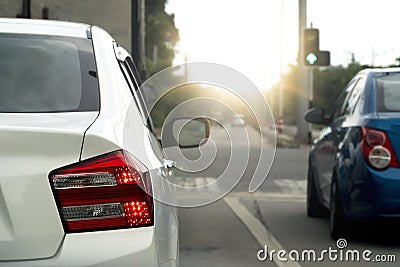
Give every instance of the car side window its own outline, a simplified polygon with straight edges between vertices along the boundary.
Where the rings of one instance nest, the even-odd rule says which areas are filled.
[[[347,86],[340,94],[335,102],[334,108],[332,113],[332,117],[334,120],[344,115],[344,111],[347,101],[348,98],[356,84],[356,81],[358,80],[352,80]]]
[[[118,59],[121,70],[128,84],[136,104],[142,117],[144,123],[149,130],[155,134],[153,124],[145,102],[144,98],[139,89],[141,84],[137,69],[131,56],[123,49],[119,51],[124,54]]]
[[[346,102],[345,110],[344,111],[344,115],[352,115],[354,112],[359,99],[362,91],[363,91],[365,85],[365,81],[364,78],[361,78],[357,80],[357,81],[354,88],[348,98]]]

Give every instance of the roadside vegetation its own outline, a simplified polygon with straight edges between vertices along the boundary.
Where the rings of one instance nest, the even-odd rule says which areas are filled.
[[[336,98],[340,92],[347,84],[354,75],[362,69],[380,67],[376,66],[362,65],[353,58],[351,62],[346,66],[333,66],[317,69],[314,70],[314,92],[313,94],[314,98],[311,104],[311,107],[322,107],[326,109],[328,113],[333,105]],[[278,97],[279,89],[282,82],[283,92],[283,120],[285,124],[296,124],[297,101],[296,100],[301,91],[299,87],[299,67],[296,65],[289,65],[289,72],[284,75],[281,81],[273,86],[265,95],[270,104],[274,114],[274,117],[277,118],[278,110]],[[383,67],[396,67],[400,66],[400,58],[395,59],[396,64]]]

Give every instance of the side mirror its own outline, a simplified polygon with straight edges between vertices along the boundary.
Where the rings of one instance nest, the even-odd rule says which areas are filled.
[[[313,108],[309,110],[308,110],[305,115],[305,120],[310,123],[317,124],[321,124],[328,125],[330,122],[330,120],[326,118],[325,117],[325,109],[323,108]]]
[[[162,146],[165,147],[178,146],[181,148],[192,148],[200,146],[204,140],[208,138],[210,134],[210,125],[208,120],[204,118],[197,118],[193,119],[183,118],[179,118],[173,120],[164,127],[162,131],[161,138]]]

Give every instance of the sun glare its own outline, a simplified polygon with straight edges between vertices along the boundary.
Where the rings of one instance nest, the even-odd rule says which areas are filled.
[[[282,26],[284,34],[281,38],[281,6],[280,1],[274,1],[252,0],[245,3],[237,1],[221,0],[216,1],[210,0],[188,0],[182,1],[170,0],[167,11],[175,14],[175,21],[180,33],[181,40],[177,47],[178,51],[174,64],[184,64],[185,58],[189,62],[209,62],[222,64],[241,72],[254,82],[260,90],[268,90],[272,84],[277,82],[280,76],[281,48],[282,46],[282,63],[286,65],[294,61],[296,52],[293,48],[293,42],[297,42],[297,37],[291,39],[292,35],[297,36],[296,32],[297,27],[288,22],[287,18],[295,17],[297,10],[293,10],[290,6],[284,7],[284,18]],[[287,34],[291,31],[295,31],[293,35]]]

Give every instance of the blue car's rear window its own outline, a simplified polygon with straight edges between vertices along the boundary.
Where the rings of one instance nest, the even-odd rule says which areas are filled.
[[[377,112],[400,112],[400,73],[387,73],[376,78],[377,102]]]
[[[53,36],[17,34],[0,34],[0,112],[28,113],[41,112],[99,111],[99,91],[94,57],[91,40],[80,38]]]

